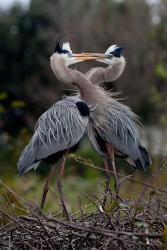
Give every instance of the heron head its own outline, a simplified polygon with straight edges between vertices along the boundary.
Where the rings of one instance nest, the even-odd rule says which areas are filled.
[[[97,61],[108,64],[109,65],[115,63],[121,63],[123,60],[123,65],[125,60],[124,57],[123,58],[122,53],[124,49],[123,47],[120,47],[116,45],[112,45],[106,50],[105,54],[95,54],[100,56],[96,59]]]
[[[120,58],[122,55],[122,53],[124,49],[124,47],[120,47],[116,45],[112,45],[106,50],[105,54],[111,56],[111,57],[115,57]]]
[[[62,56],[66,62],[66,64],[67,66],[78,63],[83,61],[90,60],[99,59],[97,58],[105,57],[106,59],[106,55],[104,53],[102,57],[102,54],[92,53],[86,53],[74,54],[71,49],[70,47],[70,43],[68,42],[64,42],[61,47],[60,43],[61,39],[59,39],[56,43],[56,44],[55,48],[54,53],[56,53]]]
[[[70,43],[68,42],[64,42],[61,47],[60,42],[60,41],[59,39],[56,43],[55,47],[54,52],[62,55],[64,54],[65,55],[71,55],[72,53],[72,51],[70,47]]]

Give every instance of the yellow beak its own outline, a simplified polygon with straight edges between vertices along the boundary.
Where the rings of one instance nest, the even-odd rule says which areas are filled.
[[[105,54],[97,53],[81,53],[79,54],[73,54],[73,57],[77,58],[78,60],[82,60],[86,61],[84,60],[88,60],[103,59],[101,58],[105,59],[109,57]]]

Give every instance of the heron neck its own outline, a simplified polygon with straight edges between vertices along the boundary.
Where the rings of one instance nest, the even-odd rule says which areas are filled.
[[[108,68],[106,69],[107,71],[108,76],[109,74],[109,81],[114,81],[118,79],[122,74],[124,70],[126,62],[125,58],[122,56],[119,58],[115,58],[112,60],[108,60],[108,64],[109,64]]]
[[[103,95],[106,93],[100,87],[95,85],[80,72],[76,70],[72,70],[67,67],[65,61],[60,55],[54,54],[51,57],[51,67],[54,73],[59,80],[67,84],[76,86],[78,88],[82,99],[88,103],[92,105],[99,106],[99,104],[103,105],[101,102],[102,99],[103,101]]]
[[[122,55],[121,58],[116,58],[116,57],[112,59],[98,60],[97,61],[104,63],[108,65],[110,65],[105,68],[99,67],[99,68],[97,67],[98,70],[96,70],[93,72],[89,71],[91,72],[89,76],[89,73],[88,76],[89,80],[95,84],[101,84],[101,82],[111,82],[117,80],[122,74],[124,70],[126,62],[125,58]]]

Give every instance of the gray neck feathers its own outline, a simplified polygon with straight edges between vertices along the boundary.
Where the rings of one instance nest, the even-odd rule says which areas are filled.
[[[104,90],[100,87],[95,85],[80,72],[76,70],[72,70],[67,67],[65,61],[63,57],[57,54],[53,54],[50,61],[51,67],[54,73],[59,80],[67,84],[71,84],[75,86],[79,89],[80,95],[82,99],[93,107],[97,107],[98,110],[99,108],[104,106],[104,101],[106,98],[106,94]]]
[[[120,58],[113,58],[113,60],[110,60],[109,66],[106,68],[106,78],[107,82],[114,81],[118,79],[122,74],[124,70],[126,62],[125,58],[121,56]]]

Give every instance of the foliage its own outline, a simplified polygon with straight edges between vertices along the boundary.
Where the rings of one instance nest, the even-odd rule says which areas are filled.
[[[65,39],[72,40],[72,45],[77,49],[84,51],[103,51],[112,43],[119,43],[125,46],[125,55],[128,62],[124,76],[116,84],[115,88],[123,91],[123,95],[127,96],[131,101],[131,106],[140,112],[144,112],[142,105],[150,96],[150,88],[155,87],[159,89],[162,100],[167,87],[163,82],[166,75],[165,70],[167,61],[166,54],[166,40],[167,36],[166,25],[166,5],[165,0],[155,6],[147,5],[146,1],[134,1],[130,0],[120,1],[109,0],[104,3],[101,1],[93,1],[87,0],[83,2],[75,0],[72,3],[68,0],[56,1],[32,0],[28,9],[23,8],[17,4],[7,11],[0,11],[0,33],[1,37],[0,48],[0,54],[1,88],[14,86],[21,94],[26,95],[31,102],[35,103],[34,110],[39,114],[58,98],[61,91],[55,86],[60,86],[54,80],[49,67],[49,56],[51,55],[57,35],[61,33],[65,34]],[[154,120],[155,114],[152,114],[152,108],[146,111],[150,121]],[[154,12],[159,16],[160,22],[156,25],[151,21],[154,17]],[[154,108],[157,117],[160,116],[155,103]],[[81,69],[88,70],[88,66],[81,66]]]

